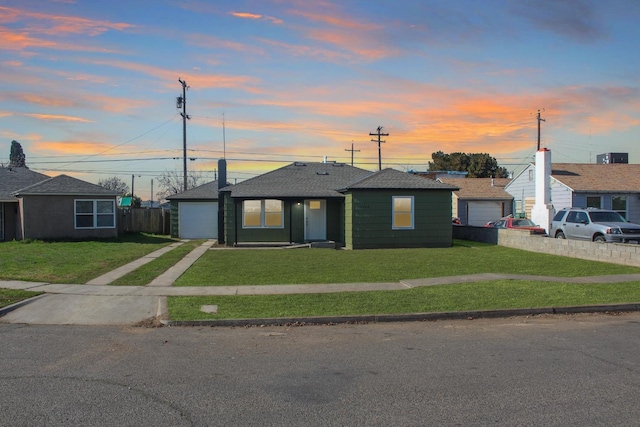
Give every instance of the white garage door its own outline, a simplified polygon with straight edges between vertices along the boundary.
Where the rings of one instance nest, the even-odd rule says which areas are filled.
[[[487,222],[496,220],[501,218],[504,214],[503,202],[493,201],[470,201],[467,205],[467,224],[474,226],[484,226]]]
[[[179,232],[180,238],[191,239],[213,239],[218,237],[218,202],[179,202]]]

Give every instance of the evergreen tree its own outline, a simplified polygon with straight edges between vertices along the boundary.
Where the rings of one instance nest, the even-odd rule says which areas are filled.
[[[458,152],[447,154],[439,151],[432,154],[432,162],[429,162],[429,171],[464,171],[468,172],[468,177],[473,178],[497,177],[499,178],[508,177],[509,173],[506,168],[498,166],[497,160],[488,154],[484,153],[475,153],[469,154]]]
[[[26,157],[23,151],[23,149],[20,143],[14,140],[11,143],[10,156],[10,160],[9,167],[26,167]]]

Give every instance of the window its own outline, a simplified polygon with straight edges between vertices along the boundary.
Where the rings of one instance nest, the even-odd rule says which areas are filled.
[[[1,203],[0,201],[0,241],[3,241],[4,239],[4,203]]]
[[[75,228],[115,228],[115,200],[75,200]]]
[[[627,216],[627,196],[612,196],[612,210],[614,210],[624,217],[626,220]]]
[[[586,207],[589,208],[595,208],[600,209],[601,207],[601,197],[599,196],[587,196],[586,199]]]
[[[283,203],[281,200],[267,199],[265,200],[247,200],[243,201],[243,228],[283,228]]]
[[[413,196],[395,196],[392,198],[393,204],[393,220],[392,229],[413,229],[414,225],[414,219],[413,204],[414,200]]]

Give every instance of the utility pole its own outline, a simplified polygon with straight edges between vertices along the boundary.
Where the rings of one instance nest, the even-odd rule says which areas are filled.
[[[185,81],[180,78],[178,80],[182,87],[182,96],[177,98],[177,102],[176,104],[177,108],[182,108],[181,115],[183,119],[183,168],[184,188],[186,192],[188,183],[187,176],[187,155],[186,140],[187,142],[186,133],[186,121],[191,117],[187,115],[186,110],[186,91],[189,87]]]
[[[151,179],[151,184],[150,201],[150,207],[153,208],[153,179]]]
[[[132,199],[132,204],[133,202],[134,192],[134,188],[135,176],[137,175],[133,174],[132,175],[131,191]],[[141,177],[141,175],[138,175],[138,177]]]
[[[345,151],[349,151],[351,152],[351,166],[354,166],[354,152],[360,152],[360,150],[354,150],[354,143],[352,142],[350,151],[350,149],[345,149]]]
[[[387,133],[381,133],[383,128],[382,126],[378,126],[377,131],[377,133],[371,133],[368,135],[373,136],[377,136],[377,140],[375,139],[371,139],[372,143],[377,141],[378,145],[379,163],[379,170],[381,170],[381,143],[383,143],[386,141],[382,141],[381,138],[383,136],[389,136],[389,134]]]
[[[541,112],[542,111],[538,110],[537,115],[537,126],[538,124],[537,133],[537,151],[541,150],[540,149],[541,141],[541,122],[546,121],[545,119],[541,118]]]

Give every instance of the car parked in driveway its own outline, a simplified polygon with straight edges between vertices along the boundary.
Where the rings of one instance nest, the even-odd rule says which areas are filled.
[[[489,222],[484,227],[501,228],[518,229],[531,231],[535,234],[546,234],[546,230],[542,228],[529,219],[523,218],[506,217],[499,220]]]
[[[556,238],[563,239],[572,239],[585,240],[602,243],[607,242],[640,242],[640,225],[628,222],[622,215],[615,211],[611,210],[588,208],[567,208],[559,211],[554,217],[552,221],[550,235]]]

